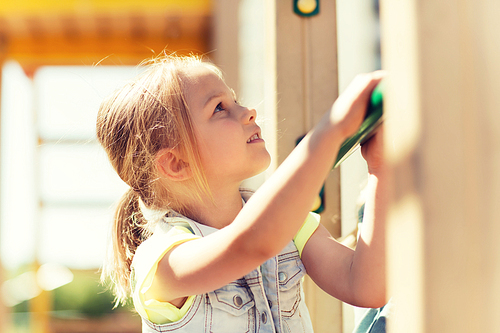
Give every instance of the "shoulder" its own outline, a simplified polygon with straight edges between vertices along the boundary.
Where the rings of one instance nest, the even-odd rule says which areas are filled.
[[[194,239],[199,238],[193,231],[188,222],[182,219],[176,218],[165,218],[165,220],[169,219],[172,221],[159,221],[151,237],[150,237],[139,245],[135,253],[132,261],[132,265],[138,278],[143,275],[147,275],[163,256],[174,247],[184,242]]]
[[[173,217],[175,218],[165,218],[158,223],[152,236],[139,245],[133,257],[131,268],[132,272],[131,276],[132,292],[134,303],[136,309],[142,317],[148,318],[146,311],[146,293],[150,288],[158,266],[159,261],[171,250],[175,247],[185,242],[199,238],[193,231],[187,221],[181,218]]]

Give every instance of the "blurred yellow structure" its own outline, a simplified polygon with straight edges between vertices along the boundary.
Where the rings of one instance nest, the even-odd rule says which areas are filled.
[[[0,4],[0,52],[3,58],[13,58],[21,64],[28,73],[41,65],[67,64],[78,65],[91,65],[102,62],[107,64],[134,65],[138,62],[161,52],[165,47],[182,52],[192,52],[203,53],[208,51],[211,13],[212,7],[211,0],[147,0],[139,1],[127,0],[123,1],[111,0],[2,0]]]

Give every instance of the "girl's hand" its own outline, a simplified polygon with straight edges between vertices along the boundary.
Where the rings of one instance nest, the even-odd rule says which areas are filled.
[[[376,131],[374,135],[367,141],[361,146],[361,151],[363,158],[367,161],[368,170],[370,174],[376,174],[384,168],[383,143],[383,123]]]
[[[358,75],[355,78],[335,102],[329,115],[331,124],[334,126],[336,132],[340,134],[342,137],[346,138],[354,134],[360,126],[364,118],[369,99],[373,90],[385,75],[385,71],[376,71],[371,73]]]

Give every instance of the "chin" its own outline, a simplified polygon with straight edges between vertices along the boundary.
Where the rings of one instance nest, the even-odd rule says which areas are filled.
[[[266,157],[264,158],[263,159],[261,167],[257,173],[255,175],[259,174],[265,171],[269,167],[271,163],[271,159],[270,154],[269,154],[266,149]]]

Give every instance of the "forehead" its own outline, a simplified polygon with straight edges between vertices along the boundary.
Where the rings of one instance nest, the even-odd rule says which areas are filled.
[[[184,69],[183,74],[184,90],[189,104],[196,104],[198,107],[200,103],[204,103],[207,99],[214,95],[224,93],[230,90],[220,76],[213,70],[202,65]]]
[[[184,76],[187,82],[195,83],[201,80],[208,78],[215,78],[220,79],[220,77],[216,74],[215,69],[211,69],[208,65],[199,64],[194,66],[186,67],[182,69],[183,76]]]

